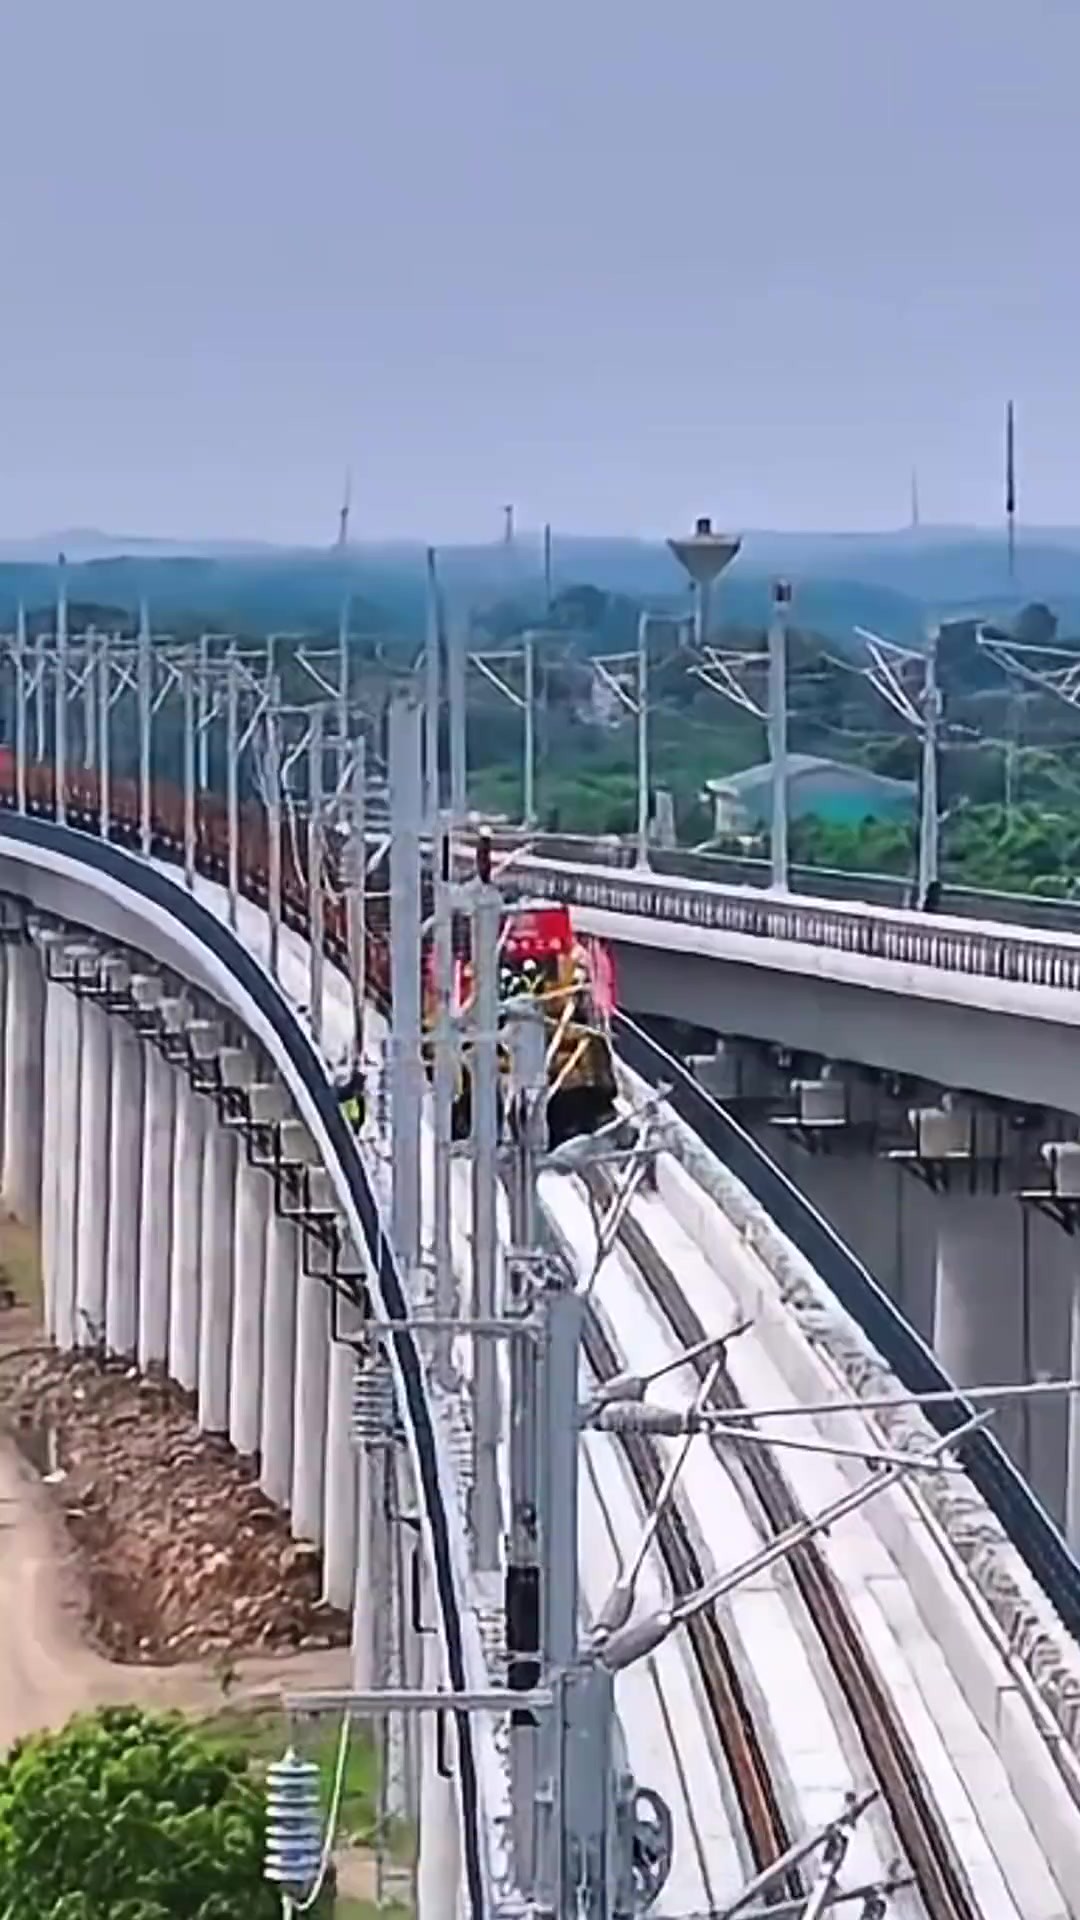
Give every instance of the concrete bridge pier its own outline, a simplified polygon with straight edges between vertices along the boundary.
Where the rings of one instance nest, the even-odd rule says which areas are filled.
[[[263,1392],[260,1443],[260,1483],[267,1496],[285,1510],[291,1508],[294,1446],[294,1384],[296,1365],[300,1254],[297,1228],[271,1211],[267,1231],[262,1377]]]
[[[328,1371],[324,1497],[323,1563],[324,1597],[328,1604],[347,1612],[353,1606],[357,1547],[357,1456],[352,1437],[352,1419],[355,1366],[355,1348],[343,1337],[331,1340]],[[343,1336],[348,1329],[342,1324],[338,1331]],[[339,1318],[345,1313],[339,1302]]]
[[[5,1068],[3,1080],[3,1160],[2,1189],[6,1203],[20,1220],[27,1223],[41,1220],[41,1204],[44,1080],[44,1020],[45,984],[39,953],[29,940],[18,940],[6,949],[5,1004]]]
[[[936,1224],[933,1198],[923,1182],[898,1162],[857,1141],[836,1139],[833,1150],[813,1152],[800,1145],[792,1132],[764,1122],[753,1129],[762,1146],[829,1223],[924,1339],[932,1341],[936,1279]]]
[[[234,1276],[229,1395],[229,1435],[236,1452],[249,1456],[259,1453],[263,1384],[263,1320],[270,1193],[269,1179],[263,1170],[250,1164],[241,1141],[237,1147],[233,1271]]]
[[[55,1090],[59,1105],[54,1148],[57,1161],[55,1180],[55,1219],[51,1249],[53,1273],[52,1288],[54,1307],[52,1331],[60,1351],[72,1350],[76,1341],[77,1243],[81,1114],[80,1083],[82,1052],[82,1007],[73,992],[58,984],[54,1004],[59,1033]]]
[[[203,1162],[201,1237],[201,1284],[198,1395],[198,1420],[204,1431],[224,1434],[229,1432],[230,1365],[233,1311],[236,1180],[236,1137],[213,1122],[207,1128]]]
[[[934,1348],[946,1370],[959,1386],[1016,1382],[1024,1378],[1030,1313],[1026,1284],[1021,1209],[1011,1194],[951,1192],[939,1196]],[[1024,1456],[1025,1424],[1019,1403],[1004,1406],[993,1421],[994,1431],[1024,1471],[1028,1464]]]
[[[106,1326],[109,1177],[109,1132],[111,1116],[112,1024],[108,1014],[93,1000],[85,999],[78,1007],[82,1028],[81,1076],[70,1097],[78,1110],[79,1142],[78,1197],[76,1227],[77,1257],[75,1341],[78,1346],[102,1348],[106,1339]]]
[[[322,1544],[324,1533],[324,1497],[328,1396],[330,1307],[328,1290],[320,1278],[303,1270],[302,1261],[298,1266],[297,1309],[297,1357],[294,1386],[294,1418],[291,1508],[293,1537]]]
[[[145,1095],[143,1137],[141,1161],[142,1185],[139,1248],[139,1309],[138,1356],[141,1370],[167,1361],[169,1326],[169,1286],[172,1257],[172,1176],[174,1149],[176,1091],[176,1071],[153,1046],[144,1046]]]
[[[1074,1293],[1080,1283],[1080,1248],[1051,1220],[1031,1207],[1016,1205],[1021,1216],[1023,1266],[1021,1300],[1025,1323],[1024,1377],[1033,1381],[1062,1377],[1071,1348]],[[1070,1403],[1062,1396],[1023,1403],[1021,1414],[1028,1476],[1036,1493],[1058,1525],[1066,1525],[1069,1470]]]
[[[57,1333],[56,1288],[60,1153],[60,1122],[62,1103],[62,1037],[64,989],[55,981],[48,980],[44,993],[42,1166],[41,1221],[41,1263],[45,1328],[55,1338]]]
[[[107,1232],[106,1350],[116,1358],[134,1358],[138,1340],[140,1249],[143,1186],[141,1168],[145,1090],[145,1057],[141,1040],[124,1020],[112,1020],[109,1125],[109,1154]]]
[[[172,1253],[169,1288],[168,1366],[171,1377],[188,1393],[197,1391],[199,1372],[200,1310],[204,1161],[209,1120],[213,1119],[207,1098],[195,1090],[186,1076],[178,1076],[172,1176]]]

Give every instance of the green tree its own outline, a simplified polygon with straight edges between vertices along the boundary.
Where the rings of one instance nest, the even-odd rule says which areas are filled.
[[[264,1818],[262,1790],[249,1773],[245,1757],[190,1727],[180,1716],[116,1707],[72,1720],[60,1733],[36,1735],[16,1744],[0,1764],[0,1912],[6,1920],[235,1920],[273,1920],[280,1908],[276,1897],[263,1880]]]

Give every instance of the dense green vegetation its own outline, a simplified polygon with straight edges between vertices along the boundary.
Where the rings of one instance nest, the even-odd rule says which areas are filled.
[[[974,620],[948,627],[939,662],[946,705],[939,765],[945,878],[984,888],[1072,892],[1080,842],[1080,715],[1045,692],[1009,684],[999,665],[977,645]],[[633,593],[581,585],[559,591],[537,630],[537,818],[542,828],[591,834],[631,832],[636,820],[636,752],[632,655],[644,600]],[[705,783],[766,759],[766,682],[761,626],[726,624],[716,639],[733,658],[748,705],[740,707],[704,682],[686,631],[662,613],[650,635],[650,784],[671,794],[680,844],[707,844],[713,830]],[[824,756],[917,784],[920,752],[912,731],[858,669],[866,658],[797,621],[789,637],[789,745],[793,751]],[[522,811],[522,711],[473,666],[468,673],[470,799],[479,810],[518,819]],[[349,614],[354,695],[374,717],[381,713],[387,691],[413,669],[421,624],[417,606],[398,604],[393,615],[358,595]],[[915,867],[915,828],[870,822],[848,828],[796,819],[792,855],[809,863],[911,876]],[[493,595],[474,612],[467,643],[472,654],[500,654],[499,671],[521,693],[520,634],[538,616],[528,593]],[[1049,607],[1034,602],[1013,614],[1010,631],[1029,645],[1054,645],[1080,654]],[[155,758],[160,773],[178,782],[182,766],[179,699],[163,704],[155,722]],[[327,599],[308,628],[307,649],[323,653],[332,676],[338,636],[329,593],[342,589],[341,571],[327,558]],[[135,695],[129,688],[111,714],[114,774],[135,771]],[[129,603],[71,603],[70,625],[131,633],[135,622]],[[296,641],[283,640],[276,652],[286,702],[311,700],[316,684],[298,662]],[[211,779],[219,787],[224,779],[222,728],[211,729]],[[203,625],[201,613],[179,610],[170,622],[176,635],[195,635]],[[592,665],[600,655],[629,696],[620,704]],[[52,627],[52,608],[43,600],[30,613],[30,633]],[[81,753],[80,703],[73,702],[68,751]],[[262,653],[258,621],[238,635],[243,648]],[[461,623],[447,607],[448,644],[463,644]],[[260,577],[268,595],[283,576],[264,560]],[[918,661],[902,670],[911,697],[919,695]],[[250,792],[253,766],[246,759],[241,784]],[[10,680],[0,687],[0,705],[10,698]],[[293,787],[303,787],[303,767],[296,767]]]
[[[940,659],[946,706],[939,761],[943,878],[981,888],[1067,895],[1080,888],[1080,715],[1047,693],[1012,686],[975,643],[974,623],[951,629]],[[605,726],[589,710],[588,652],[629,649],[636,631],[637,605],[589,590],[565,596],[556,604],[539,729],[538,816],[542,827],[595,834],[632,831],[636,810],[634,719],[616,710]],[[653,786],[672,792],[681,844],[705,843],[711,834],[711,812],[703,803],[704,782],[767,757],[763,722],[702,684],[693,654],[663,641],[652,648],[650,754]],[[793,630],[789,645],[790,749],[837,759],[918,785],[920,751],[916,738],[871,685],[815,633]],[[791,853],[796,862],[912,877],[916,866],[915,826],[871,820],[848,827],[808,818],[792,821]],[[517,816],[521,805],[521,722],[510,706],[473,690],[478,712],[472,728],[472,793],[478,805]],[[728,628],[722,646],[744,656],[737,678],[759,708],[766,699],[761,630]],[[1054,614],[1037,603],[1019,612],[1014,630],[1028,645],[1055,644],[1080,651],[1080,643],[1059,639]],[[513,631],[514,609],[497,609],[491,623],[499,639]],[[917,695],[920,670],[907,670],[907,686]]]
[[[264,1771],[283,1749],[281,1714],[271,1709],[224,1710],[206,1722],[190,1722],[178,1715],[114,1707],[72,1720],[60,1733],[37,1735],[16,1744],[0,1762],[0,1912],[5,1920],[236,1920],[276,1920],[281,1902],[264,1880]],[[363,1846],[374,1836],[378,1772],[372,1743],[357,1731],[349,1748],[338,1825],[340,1839]],[[338,1896],[331,1882],[314,1910],[315,1920],[370,1919],[372,1907]],[[337,1730],[315,1731],[303,1750],[319,1767],[326,1800],[336,1757]],[[395,1829],[385,1836],[394,1853],[408,1858],[411,1836]]]
[[[181,1718],[121,1708],[74,1719],[61,1733],[37,1735],[17,1744],[0,1765],[0,1910],[7,1920],[231,1920],[237,1912],[256,1920],[273,1920],[279,1903],[263,1880],[264,1800],[242,1752],[193,1731]]]
[[[1021,804],[1007,814],[1002,806],[966,806],[946,821],[943,832],[941,869],[943,881],[984,890],[1080,897],[1080,799],[1070,811],[1052,814],[1033,803]],[[892,823],[868,821],[856,828],[837,827],[811,819],[795,823],[792,834],[792,856],[797,862],[855,872],[910,876],[913,868],[912,835]]]

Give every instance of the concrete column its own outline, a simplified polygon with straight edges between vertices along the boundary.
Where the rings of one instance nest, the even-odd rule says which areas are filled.
[[[43,1282],[43,1312],[46,1331],[53,1339],[56,1335],[56,1266],[58,1231],[57,1211],[59,1196],[59,1127],[61,1107],[61,1053],[63,988],[49,981],[45,995],[43,1069],[43,1171],[41,1205],[41,1259]]]
[[[417,1920],[456,1920],[459,1904],[461,1870],[456,1785],[453,1762],[454,1734],[452,1718],[444,1715],[441,1735],[437,1715],[420,1715],[417,1728],[419,1749],[419,1796],[416,1898]],[[421,1685],[441,1689],[446,1683],[437,1635],[433,1629],[424,1635]],[[431,1582],[425,1571],[424,1586],[424,1619],[429,1625],[432,1619]]]
[[[67,988],[59,990],[58,1013],[60,1032],[59,1055],[59,1118],[56,1140],[57,1166],[55,1252],[54,1338],[62,1351],[74,1346],[76,1331],[76,1286],[80,1142],[82,1027],[80,1002]]]
[[[202,1220],[202,1283],[199,1332],[198,1411],[199,1424],[205,1431],[225,1433],[229,1431],[229,1396],[236,1186],[236,1138],[210,1118],[206,1133],[203,1164]]]
[[[263,1315],[266,1269],[270,1186],[267,1174],[249,1163],[241,1142],[237,1150],[237,1180],[234,1231],[234,1287],[230,1368],[229,1431],[232,1444],[241,1455],[257,1455],[261,1436],[263,1348]]]
[[[6,977],[6,1069],[4,1078],[3,1163],[2,1187],[6,1203],[19,1219],[27,1223],[41,1219],[44,1080],[44,976],[37,949],[26,940],[9,947]]]
[[[208,1114],[212,1118],[208,1098],[194,1091],[186,1075],[177,1076],[176,1117],[172,1171],[172,1262],[170,1275],[168,1364],[171,1377],[187,1392],[195,1392],[198,1381],[200,1279],[202,1252],[203,1163]]]
[[[935,1197],[922,1179],[910,1172],[897,1168],[898,1204],[898,1250],[895,1301],[913,1327],[929,1345],[933,1343],[936,1291],[937,1213]]]
[[[1067,1541],[1074,1553],[1080,1553],[1080,1398],[1071,1397],[1069,1403],[1067,1439],[1065,1532]],[[1080,1271],[1074,1275],[1070,1306],[1070,1379],[1080,1377],[1077,1370],[1080,1365]]]
[[[298,1229],[273,1211],[269,1217],[267,1237],[266,1290],[264,1310],[262,1418],[260,1442],[260,1483],[268,1498],[287,1509],[292,1499],[294,1397],[297,1350],[297,1301],[299,1260]]]
[[[113,1357],[134,1358],[138,1343],[139,1266],[140,1225],[142,1205],[142,1172],[144,1089],[144,1045],[125,1020],[112,1019],[107,1248],[106,1348]]]
[[[325,1282],[304,1271],[301,1263],[298,1274],[297,1307],[297,1352],[295,1380],[291,1518],[293,1537],[322,1544],[328,1397],[330,1301]]]
[[[2,1166],[5,1150],[7,1113],[8,1109],[7,1088],[9,1073],[10,1024],[8,1014],[8,977],[12,970],[11,957],[15,947],[15,941],[0,941],[0,1166]]]
[[[168,1354],[169,1318],[169,1282],[172,1259],[172,1175],[175,1125],[176,1071],[153,1046],[145,1047],[145,1091],[142,1156],[142,1189],[139,1246],[139,1307],[138,1356],[140,1369],[165,1364]]]
[[[357,1519],[356,1453],[350,1435],[355,1358],[353,1348],[342,1340],[333,1340],[330,1345],[327,1411],[323,1557],[324,1597],[329,1604],[345,1611],[352,1606],[355,1582]]]
[[[939,1198],[934,1348],[944,1367],[959,1386],[1021,1381],[1024,1371],[1024,1305],[1021,1207],[1011,1195],[977,1195],[950,1193]],[[1022,1466],[1023,1421],[1018,1403],[996,1413],[992,1429]]]
[[[81,1070],[78,1094],[79,1151],[77,1228],[76,1345],[101,1349],[106,1339],[107,1268],[112,1034],[110,1016],[90,999],[81,1003],[82,1041]]]
[[[389,1519],[395,1463],[392,1447],[361,1447],[357,1453],[357,1528],[356,1571],[351,1642],[354,1689],[366,1690],[386,1684],[389,1672],[392,1637],[392,1545]]]
[[[1073,1238],[1036,1209],[1022,1208],[1024,1281],[1025,1371],[1031,1380],[1061,1378],[1071,1349],[1072,1296],[1080,1274],[1080,1261]],[[1033,1489],[1059,1526],[1066,1525],[1070,1408],[1077,1403],[1056,1397],[1028,1402],[1021,1409],[1026,1470]]]

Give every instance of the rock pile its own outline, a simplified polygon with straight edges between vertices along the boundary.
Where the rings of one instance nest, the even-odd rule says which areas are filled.
[[[321,1564],[317,1548],[291,1540],[286,1519],[261,1493],[252,1464],[236,1457],[225,1439],[200,1433],[187,1397],[170,1382],[88,1358],[42,1353],[27,1357],[20,1371],[5,1367],[0,1387],[0,1416],[30,1457],[56,1464],[47,1478],[82,1566],[90,1632],[104,1653],[123,1662],[163,1663],[243,1652],[322,1648],[348,1642],[348,1620],[319,1603]]]

